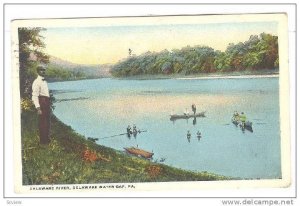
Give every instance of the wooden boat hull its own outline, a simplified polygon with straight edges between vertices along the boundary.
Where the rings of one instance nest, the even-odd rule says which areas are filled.
[[[195,118],[200,117],[205,117],[205,112],[199,112],[201,113],[197,113],[194,115],[195,114],[190,114],[186,115],[184,114],[180,115],[176,114],[170,116],[170,120],[183,119]]]
[[[127,152],[136,156],[142,157],[147,159],[151,159],[154,154],[155,153],[150,152],[140,149],[133,147],[129,147],[131,148],[124,148],[126,151]]]
[[[236,125],[236,126],[240,126],[240,127],[242,130],[245,129],[251,132],[253,132],[252,123],[253,122],[247,121],[246,121],[244,126],[242,126],[241,122],[236,120],[232,119],[232,123]]]

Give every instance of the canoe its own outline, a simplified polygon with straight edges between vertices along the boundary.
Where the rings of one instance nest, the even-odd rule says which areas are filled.
[[[201,113],[192,114],[194,113],[190,114],[186,114],[178,115],[179,114],[170,115],[170,120],[182,119],[186,119],[200,117],[205,117],[205,112],[199,112]]]
[[[128,153],[138,156],[148,159],[151,159],[154,154],[155,153],[150,152],[140,149],[133,147],[129,147],[131,148],[124,148]]]
[[[232,118],[232,123],[236,125],[236,126],[240,126],[240,127],[243,131],[245,129],[251,132],[253,132],[252,123],[253,122],[247,121],[246,120],[244,127],[242,126],[241,121],[240,121],[233,119]]]

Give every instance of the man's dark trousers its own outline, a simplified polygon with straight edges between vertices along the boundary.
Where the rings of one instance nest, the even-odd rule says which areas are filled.
[[[39,96],[39,102],[42,113],[43,114],[39,115],[39,128],[40,144],[49,144],[50,142],[50,134],[49,136],[50,128],[50,101],[49,97],[41,96]]]

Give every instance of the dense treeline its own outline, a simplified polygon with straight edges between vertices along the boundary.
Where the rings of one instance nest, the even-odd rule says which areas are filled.
[[[64,69],[64,68],[57,66],[52,65],[50,64],[47,69],[46,73],[47,77],[47,79],[54,81],[70,80],[74,80],[85,79],[88,77],[82,72],[78,71],[69,71]]]
[[[264,33],[259,34],[261,35],[251,35],[249,39],[245,42],[241,42],[237,44],[229,44],[225,52],[217,51],[210,47],[206,46],[196,46],[192,47],[188,46],[181,49],[175,49],[171,51],[165,50],[158,52],[147,52],[139,56],[131,56],[113,66],[111,72],[113,76],[119,77],[150,74],[181,74],[185,75],[202,73],[225,72],[249,70],[258,70],[267,69],[272,70],[278,67],[279,63],[278,54],[278,38],[279,37]]]

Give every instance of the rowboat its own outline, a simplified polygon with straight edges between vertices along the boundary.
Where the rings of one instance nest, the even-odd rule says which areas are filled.
[[[154,154],[155,153],[150,152],[140,149],[133,147],[129,147],[131,148],[124,148],[126,151],[127,152],[136,156],[142,157],[147,159],[151,159]]]
[[[199,112],[201,113],[192,114],[194,113],[190,114],[183,114],[179,115],[179,114],[170,115],[170,120],[182,119],[186,119],[200,117],[205,117],[205,112]]]
[[[246,120],[244,127],[241,122],[242,121],[237,120],[233,118],[232,119],[232,123],[236,125],[237,126],[241,126],[239,127],[243,130],[245,129],[251,132],[253,132],[252,123],[253,122],[247,121]]]

